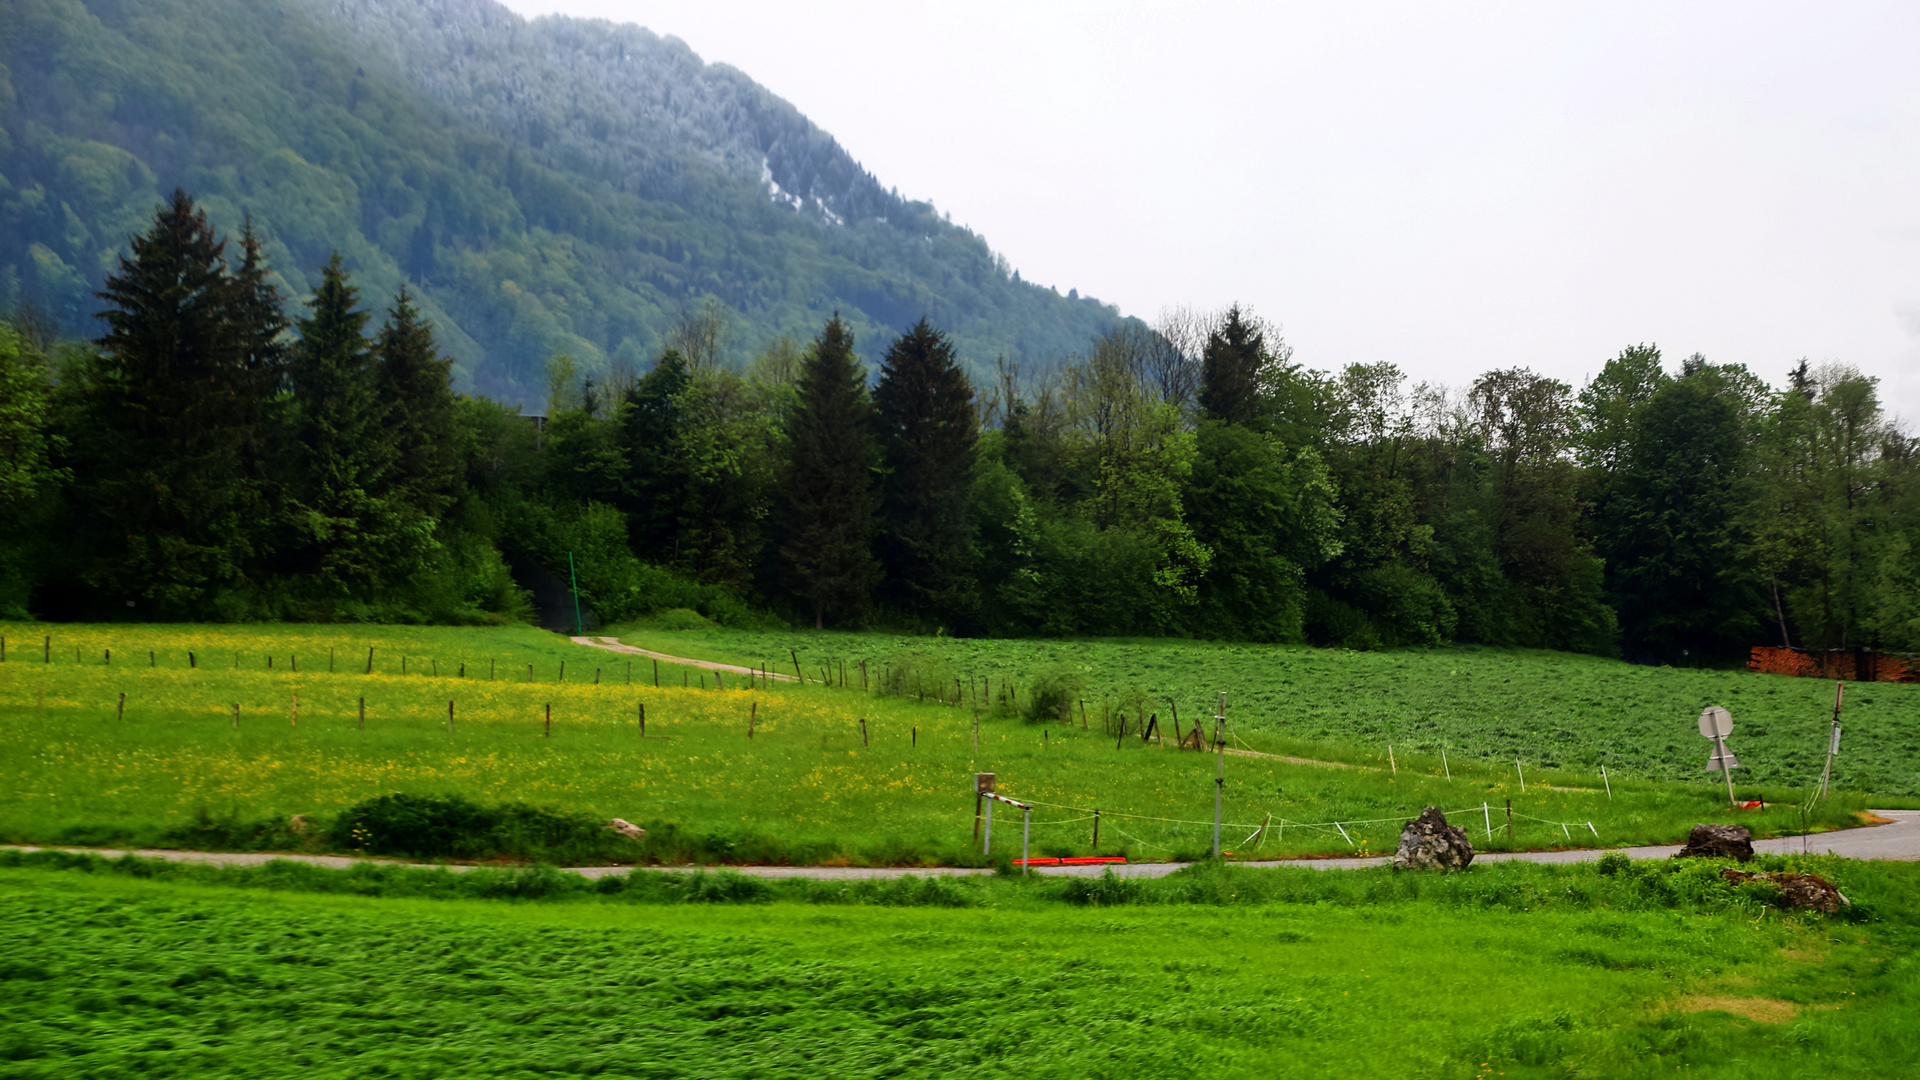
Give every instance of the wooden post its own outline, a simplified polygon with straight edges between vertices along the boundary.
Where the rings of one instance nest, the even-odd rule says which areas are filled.
[[[290,717],[290,727],[297,728],[298,706],[298,696],[296,691],[292,695],[292,703]]]
[[[191,670],[197,667],[197,659],[194,653],[190,650],[189,655],[189,664]]]
[[[267,659],[267,669],[271,671],[273,669],[274,657],[270,656]]]
[[[109,648],[104,651],[103,666],[110,666],[111,660],[111,650]]]
[[[119,694],[116,716],[116,721],[123,720],[124,714],[125,696],[124,692]]]
[[[974,831],[973,838],[975,842],[979,841],[980,835],[984,797],[983,793],[978,788],[977,781],[976,800],[976,810],[974,822]]]
[[[465,673],[465,662],[463,661],[459,664],[458,677],[463,680],[466,678]]]
[[[720,690],[724,690],[722,671],[715,669],[716,689]]]
[[[365,713],[366,709],[364,696],[360,696],[358,706],[358,726],[359,730],[364,730],[365,726]]]
[[[234,729],[238,729],[238,723],[240,715],[239,705],[235,702],[232,707],[233,713],[232,725]]]
[[[1087,729],[1086,711],[1084,705],[1084,699],[1079,699],[1078,705],[1082,722],[1083,730]]]
[[[869,690],[869,684],[867,667],[867,663],[864,659],[859,662],[859,666],[862,679],[862,691]],[[0,647],[0,653],[3,653],[3,647]]]
[[[534,665],[529,662],[527,673],[527,677],[526,681],[530,683],[534,680]]]
[[[371,674],[374,656],[374,648],[369,646],[366,668],[366,674]]]
[[[863,741],[863,747],[870,745],[868,737],[867,723],[865,718],[861,718],[859,722]]]
[[[659,686],[659,660],[653,659],[653,684],[657,689]]]
[[[973,748],[976,753],[979,748],[979,715],[976,710],[974,717],[973,724]]]
[[[1512,840],[1513,828],[1511,797],[1506,800],[1506,821],[1507,838],[1511,844]]]
[[[150,668],[157,667],[157,662],[155,652],[150,650],[149,654],[150,662]],[[0,661],[4,661],[4,644],[0,643]],[[4,641],[1,638],[0,642]]]
[[[561,659],[559,667],[558,682],[564,683],[565,665],[564,659]]]
[[[917,748],[917,724],[912,729],[912,740],[911,745]]]
[[[645,732],[645,710],[644,703],[638,703],[638,727],[640,736],[644,738]]]
[[[797,651],[790,648],[790,654],[795,665],[797,675],[800,682],[804,685],[805,681],[804,676],[804,672],[799,663],[797,657]]]
[[[1093,812],[1093,828],[1092,853],[1097,856],[1098,852],[1099,839],[1100,809],[1096,807]]]
[[[955,680],[956,694],[956,699],[954,703],[956,707],[964,701],[961,686],[957,676]]]
[[[550,738],[551,732],[551,703],[545,703],[544,737]]]
[[[1046,729],[1043,729],[1043,751],[1050,748],[1050,731]]]
[[[754,737],[755,727],[757,719],[757,701],[750,706],[750,713],[748,735],[750,740]]]
[[[601,669],[596,666],[593,686],[598,686],[600,682]]]
[[[447,728],[450,735],[452,734],[454,726],[454,717],[455,705],[454,701],[450,699],[448,705],[448,709]]]
[[[290,668],[292,672],[297,673],[297,654],[290,655]]]

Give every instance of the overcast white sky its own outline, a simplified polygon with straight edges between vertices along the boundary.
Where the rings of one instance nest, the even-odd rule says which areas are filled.
[[[978,230],[1030,280],[1092,295],[1150,320],[1165,306],[1243,303],[1282,326],[1299,359],[1317,368],[1391,360],[1415,378],[1462,384],[1491,367],[1526,365],[1579,384],[1626,344],[1657,342],[1672,364],[1691,352],[1748,365],[1775,383],[1797,358],[1848,361],[1881,378],[1887,402],[1914,427],[1920,399],[1920,5],[1883,3],[1340,4],[1059,2],[932,4],[862,0],[504,0],[523,15],[554,12],[632,22],[684,39],[704,60],[730,63],[797,106],[882,181]]]

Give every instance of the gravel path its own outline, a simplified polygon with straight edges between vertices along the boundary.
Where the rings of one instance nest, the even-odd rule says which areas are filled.
[[[757,678],[762,676],[761,670],[744,666],[679,657],[626,645],[607,637],[576,636],[569,639],[574,643],[618,653],[643,657],[701,669],[752,676]],[[795,677],[768,670],[763,677],[773,681],[795,682]]]
[[[1828,853],[1851,858],[1920,861],[1920,810],[1878,810],[1873,813],[1892,820],[1887,824],[1802,837],[1789,837],[1755,841],[1755,850],[1766,853]],[[12,851],[63,850],[114,858],[129,855],[173,861],[251,867],[282,859],[342,870],[362,862],[391,862],[339,856],[261,853],[220,853],[151,849],[52,848],[9,846]],[[742,874],[765,878],[811,878],[825,880],[890,879],[908,876],[973,875],[992,873],[988,868],[912,868],[741,866],[728,868]],[[1672,857],[1680,845],[1610,849],[1579,849],[1559,851],[1480,854],[1476,862],[1523,861],[1561,864],[1595,860],[1609,851],[1619,851],[1635,859]],[[1189,864],[1182,863],[1139,863],[1034,868],[1034,873],[1058,876],[1096,876],[1110,869],[1123,877],[1162,877]],[[1248,861],[1239,865],[1264,868],[1350,869],[1385,865],[1388,859],[1383,857]],[[590,878],[628,873],[632,866],[571,867],[571,871]],[[690,872],[698,867],[660,867],[659,872]],[[432,864],[392,863],[398,865],[432,868]],[[453,865],[445,868],[465,871],[469,866]]]

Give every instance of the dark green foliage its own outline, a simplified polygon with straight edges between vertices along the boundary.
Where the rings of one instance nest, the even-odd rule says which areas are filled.
[[[369,317],[357,309],[358,297],[336,253],[323,270],[307,316],[298,321],[299,342],[292,350],[287,372],[292,407],[288,513],[293,537],[289,558],[296,571],[322,589],[345,595],[407,576],[422,567],[433,528],[422,514],[391,497],[397,447],[390,421],[390,404],[382,397],[377,358],[363,332]]]
[[[190,610],[213,589],[240,584],[261,548],[269,509],[264,458],[268,400],[281,374],[261,356],[259,296],[252,284],[229,273],[222,241],[186,193],[176,191],[147,233],[133,239],[130,253],[103,291],[107,329],[97,364],[76,372],[71,392],[92,433],[78,459],[88,483],[85,505],[104,519],[94,530],[102,545],[87,569],[89,580],[106,594],[154,600],[162,612]]]
[[[393,457],[390,486],[395,498],[430,517],[438,517],[457,495],[463,454],[450,376],[451,360],[441,356],[430,325],[425,322],[407,289],[401,286],[374,345],[379,395],[386,410],[386,433]]]
[[[891,344],[883,362],[873,399],[885,469],[881,490],[881,561],[885,575],[883,594],[914,618],[965,625],[978,602],[973,574],[972,526],[967,505],[979,428],[972,388],[957,359],[951,341],[923,318]]]
[[[1629,646],[1674,663],[1685,649],[1712,656],[1742,657],[1754,640],[1763,603],[1750,556],[1753,488],[1749,481],[1751,453],[1746,424],[1728,386],[1711,371],[1699,371],[1661,387],[1641,408],[1619,466],[1611,473],[1611,496],[1603,549],[1608,559],[1609,583]]]
[[[513,802],[481,805],[458,795],[401,794],[383,795],[348,808],[334,821],[328,837],[336,850],[425,858],[467,858],[504,857],[554,860],[635,857],[639,848],[592,819]]]
[[[636,549],[647,558],[669,562],[678,556],[679,512],[687,485],[686,468],[679,449],[684,421],[684,398],[692,386],[685,362],[677,351],[668,349],[630,391],[620,415],[620,441],[626,457],[632,538]]]
[[[1236,305],[1230,308],[1222,325],[1211,333],[1206,341],[1197,403],[1206,419],[1236,424],[1248,424],[1258,414],[1260,405],[1261,375],[1268,362],[1266,341],[1260,329],[1249,322]]]
[[[800,378],[798,400],[789,424],[787,464],[781,484],[785,510],[785,529],[781,549],[794,589],[810,606],[816,628],[823,627],[829,610],[839,617],[860,610],[879,575],[871,553],[874,499],[872,473],[877,458],[871,434],[873,407],[845,325],[836,317],[830,320],[807,354]]]

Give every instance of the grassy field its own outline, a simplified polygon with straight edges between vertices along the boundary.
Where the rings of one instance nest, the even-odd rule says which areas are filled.
[[[1094,715],[1086,729],[987,715],[975,750],[972,710],[813,684],[754,688],[664,666],[656,689],[651,661],[639,661],[629,686],[625,659],[531,629],[453,630],[321,627],[44,627],[22,648],[28,628],[11,627],[0,675],[0,837],[10,841],[290,849],[317,843],[282,827],[295,813],[326,817],[366,798],[397,791],[523,802],[639,822],[653,831],[634,859],[904,863],[973,861],[971,773],[996,772],[1002,793],[1034,801],[1033,854],[1084,854],[1093,851],[1091,809],[1102,810],[1101,851],[1148,859],[1199,856],[1210,847],[1216,757],[1106,737]],[[1525,784],[1508,763],[1398,751],[1391,768],[1364,746],[1343,755],[1367,767],[1330,769],[1265,757],[1227,757],[1223,847],[1241,856],[1389,851],[1401,823],[1429,803],[1455,813],[1484,849],[1678,841],[1692,822],[1729,818],[1722,788],[1615,775],[1610,795],[1597,774],[1531,766]],[[1341,746],[1303,743],[1250,707],[1234,713],[1235,741],[1260,751],[1341,753]],[[1740,784],[1740,794],[1776,804],[1737,816],[1763,834],[1801,827],[1792,787]],[[1811,822],[1824,828],[1852,823],[1866,796],[1840,793]],[[1019,831],[1004,809],[994,838],[1000,856],[1018,855]],[[1507,799],[1516,812],[1510,837],[1504,820]]]
[[[1920,1002],[1914,926],[1920,925],[1920,866],[1816,861],[1860,906],[1853,916],[1786,916],[1750,890],[1719,882],[1714,865],[1492,866],[1447,876],[1201,867],[1149,884],[990,879],[840,886],[651,872],[555,890],[559,875],[372,870],[341,873],[288,865],[236,871],[92,861],[64,871],[16,854],[0,860],[0,1072],[12,1077],[526,1076],[587,1073],[635,1077],[937,1076],[1100,1077],[1648,1077],[1674,1074],[1741,1079],[1904,1076],[1920,1059],[1910,1020]],[[506,900],[444,899],[460,880]]]
[[[1732,745],[1744,767],[1739,778],[1765,785],[1805,788],[1822,770],[1834,695],[1833,682],[1723,670],[1651,668],[1577,654],[1464,647],[1369,652],[1169,640],[978,640],[809,631],[751,632],[711,627],[671,630],[656,622],[611,630],[628,644],[691,658],[768,665],[792,674],[795,654],[813,679],[828,665],[867,663],[871,672],[915,655],[934,659],[963,680],[981,676],[1022,687],[1047,668],[1068,667],[1086,680],[1089,708],[1131,696],[1146,698],[1165,720],[1170,702],[1187,718],[1212,714],[1216,693],[1228,693],[1230,714],[1241,733],[1259,732],[1310,755],[1385,764],[1386,747],[1476,759],[1567,771],[1596,780],[1601,765],[1615,776],[1700,783],[1718,782],[1703,773],[1710,746],[1697,732],[1696,719],[1703,707],[1722,704],[1735,716]],[[1920,684],[1850,683],[1846,689],[1844,750],[1833,765],[1836,784],[1889,795],[1920,796]]]

